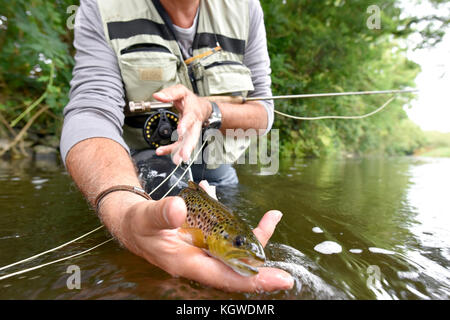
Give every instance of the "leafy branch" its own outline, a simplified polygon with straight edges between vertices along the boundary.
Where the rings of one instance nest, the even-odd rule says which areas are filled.
[[[10,126],[13,128],[22,118],[28,114],[46,98],[53,84],[54,72],[55,66],[54,68],[54,64],[52,61],[50,68],[50,74],[48,83],[46,89],[42,95],[28,107],[15,119],[11,122]]]

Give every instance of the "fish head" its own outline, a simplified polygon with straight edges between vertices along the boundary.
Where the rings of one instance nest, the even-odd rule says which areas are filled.
[[[227,232],[226,230],[221,234],[213,235],[214,239],[211,239],[208,250],[210,254],[224,262],[236,272],[244,276],[252,276],[258,274],[258,269],[257,268],[263,265],[265,261],[265,255],[263,247],[251,230],[248,232]]]
[[[222,261],[238,273],[245,276],[251,276],[258,273],[257,267],[263,266],[265,259],[265,255],[263,247],[247,224],[242,221],[227,208],[215,199],[211,197],[201,188],[195,183],[190,180],[189,185],[178,195],[185,200],[188,209],[188,213],[194,211],[194,215],[199,215],[199,218],[203,220],[202,226],[205,227],[206,236],[206,240],[204,248],[210,255]],[[208,215],[214,216],[215,224],[210,227],[206,228],[207,222],[204,221]]]

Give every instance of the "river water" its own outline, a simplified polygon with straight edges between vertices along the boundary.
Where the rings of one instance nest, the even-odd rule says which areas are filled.
[[[0,299],[450,299],[450,159],[401,158],[342,159],[311,159],[282,161],[277,175],[260,175],[258,166],[237,166],[241,184],[237,187],[218,189],[219,200],[240,214],[254,228],[265,211],[277,209],[285,213],[266,249],[267,264],[287,270],[296,278],[293,290],[259,294],[227,293],[200,285],[188,280],[173,277],[123,249],[114,242],[110,242],[85,255],[0,281]],[[79,236],[100,225],[96,216],[89,208],[62,167],[54,163],[21,161],[9,162],[0,161],[0,267],[54,247]],[[109,239],[109,234],[101,230],[84,239],[47,255],[0,272],[0,276],[78,253]],[[81,274],[81,288],[69,290],[67,286],[70,265],[79,266]]]

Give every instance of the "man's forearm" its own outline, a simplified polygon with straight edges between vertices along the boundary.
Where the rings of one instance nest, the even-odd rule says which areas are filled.
[[[90,204],[93,205],[98,194],[110,187],[117,185],[123,185],[140,186],[134,165],[127,151],[119,144],[111,139],[103,138],[92,138],[80,142],[73,147],[68,154],[66,160],[66,165],[69,172],[75,182]],[[101,219],[105,225],[113,235],[121,241],[127,241],[120,233],[120,226],[126,209],[137,202],[145,199],[139,196],[129,192],[113,192],[104,198],[102,202]]]
[[[66,160],[67,169],[80,190],[92,205],[97,195],[102,191],[112,186],[120,184],[126,184],[138,186],[139,183],[133,163],[127,151],[119,144],[111,139],[103,138],[91,138],[80,142],[73,147],[68,154]]]
[[[222,125],[221,129],[224,134],[226,129],[241,129],[245,130],[249,129],[253,129],[260,130],[258,129],[266,130],[268,123],[268,118],[266,110],[260,103],[254,102],[248,102],[241,105],[226,103],[220,103],[218,104],[222,114]]]

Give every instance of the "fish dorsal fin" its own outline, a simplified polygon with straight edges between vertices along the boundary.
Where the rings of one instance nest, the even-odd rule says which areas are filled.
[[[192,181],[188,181],[188,186],[190,190],[196,191],[200,193],[208,196],[209,197],[210,197],[208,193],[201,187],[196,183]]]
[[[190,189],[197,190],[201,190],[201,189],[198,184],[197,184],[193,181],[188,181],[188,186]]]

